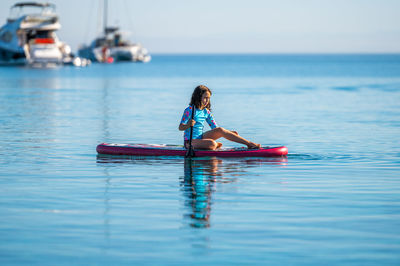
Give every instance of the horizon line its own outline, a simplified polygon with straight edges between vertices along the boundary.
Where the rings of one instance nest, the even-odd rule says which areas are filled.
[[[232,52],[201,52],[158,52],[150,53],[150,55],[175,55],[179,56],[184,55],[400,55],[400,51],[398,52],[252,52],[244,53],[242,52],[238,53]]]

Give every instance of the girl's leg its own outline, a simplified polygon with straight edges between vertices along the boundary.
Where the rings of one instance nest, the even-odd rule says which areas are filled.
[[[203,138],[203,140],[208,139],[216,140],[222,137],[234,142],[240,143],[245,145],[249,148],[259,148],[262,146],[259,144],[257,144],[247,140],[239,135],[237,132],[233,131],[227,130],[221,127],[216,128],[204,133]]]
[[[198,149],[214,150],[222,146],[222,143],[219,143],[212,139],[206,139],[202,138],[204,139],[192,139],[192,144],[193,148]],[[185,146],[186,146],[187,149],[188,145],[188,141]]]

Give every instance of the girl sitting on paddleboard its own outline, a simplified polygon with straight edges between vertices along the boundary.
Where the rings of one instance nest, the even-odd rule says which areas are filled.
[[[212,94],[211,90],[207,87],[203,85],[199,85],[195,89],[192,95],[190,106],[186,108],[183,114],[179,128],[180,131],[184,131],[184,144],[187,149],[189,145],[190,133],[190,127],[193,126],[192,141],[192,147],[195,149],[203,149],[214,150],[221,147],[223,143],[216,142],[217,139],[223,137],[231,141],[246,145],[250,149],[257,149],[261,147],[261,145],[249,141],[240,136],[237,132],[218,127],[214,120],[210,110],[211,108],[210,98]],[[212,130],[203,133],[204,123],[206,120]],[[191,119],[193,110],[192,106],[195,106],[194,120]]]

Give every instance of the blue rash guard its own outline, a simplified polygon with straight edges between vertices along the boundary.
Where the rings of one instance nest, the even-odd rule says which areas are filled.
[[[193,132],[192,139],[202,139],[203,135],[204,123],[206,120],[207,122],[212,130],[213,129],[217,127],[217,125],[210,111],[206,108],[202,110],[196,108],[195,111],[194,119],[196,122],[193,128]],[[181,120],[181,124],[187,124],[191,118],[192,110],[192,106],[190,106],[185,109]],[[189,140],[190,136],[190,128],[189,128],[184,131],[184,141]]]

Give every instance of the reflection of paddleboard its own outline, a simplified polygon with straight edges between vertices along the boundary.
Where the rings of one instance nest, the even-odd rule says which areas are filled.
[[[149,144],[117,144],[103,143],[98,145],[96,150],[99,154],[120,155],[145,156],[185,156],[187,150],[182,146],[177,145]],[[195,156],[198,157],[214,156],[219,157],[273,157],[286,156],[288,153],[288,149],[284,145],[279,147],[263,147],[259,149],[235,148],[224,148],[216,150],[195,150]]]

